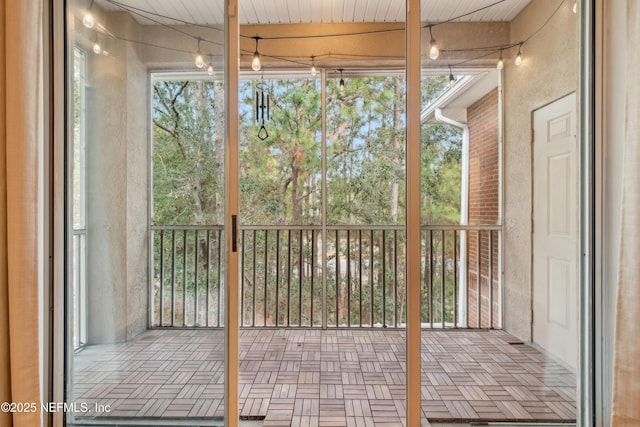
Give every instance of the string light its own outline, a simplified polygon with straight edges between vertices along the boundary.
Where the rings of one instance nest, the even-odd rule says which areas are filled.
[[[449,72],[450,70],[449,79],[449,83],[450,87],[452,87],[456,84],[456,80],[454,74],[453,76],[451,65],[449,65]]]
[[[565,3],[563,0],[548,18],[539,28],[518,44],[511,44],[489,47],[479,47],[444,51],[449,52],[489,52],[477,57],[467,59],[451,65],[457,66],[474,61],[503,50],[519,45],[518,54],[516,61],[517,65],[522,64],[522,54],[521,47],[540,32],[558,12]],[[222,45],[214,40],[206,40],[150,17],[147,14],[166,19],[170,19],[191,25],[204,27],[206,26],[180,20],[177,18],[160,14],[137,8],[128,7],[115,0],[104,0],[121,9],[145,18],[162,26],[198,40],[198,45],[201,40],[217,45]],[[430,33],[430,57],[435,60],[439,57],[440,52],[432,32],[432,27],[450,22],[494,6],[508,0],[498,0],[493,3],[476,10],[454,17],[442,22],[426,24],[421,28],[428,28]],[[315,38],[345,36],[377,34],[395,31],[400,31],[404,29],[387,29],[369,31],[334,34],[291,36],[268,37],[264,39],[275,40],[283,40],[303,38]],[[256,48],[251,68],[259,67],[256,71],[262,69],[258,47],[258,42],[262,37],[241,35],[242,38],[253,38],[256,42]],[[120,40],[165,49],[183,52],[187,51],[153,44],[121,37],[111,34],[110,36]],[[315,55],[310,64],[280,56],[269,56],[276,59],[298,65],[314,66]],[[573,7],[577,14],[577,1],[575,1]],[[201,69],[206,65],[203,59]],[[505,66],[499,62],[496,67]],[[91,0],[90,8],[95,0]],[[242,48],[240,52],[248,52]]]
[[[207,74],[211,76],[214,74],[214,71],[212,63],[213,63],[212,54],[210,54],[209,59],[209,65],[207,69]]]
[[[197,51],[195,60],[195,64],[197,68],[203,68],[205,64],[200,49],[200,42],[201,40],[198,36],[197,41]]]
[[[432,33],[432,25],[429,25],[428,27],[430,35],[430,46],[429,55],[432,60],[436,60],[439,56],[440,53],[436,43],[436,41]]]
[[[516,66],[520,66],[522,63],[522,55],[521,48],[523,44],[523,42],[522,41],[519,45],[517,54],[514,62]]]
[[[314,59],[315,59],[315,56],[312,55],[311,58],[311,74],[312,76],[316,76],[317,72]]]
[[[252,64],[252,69],[255,71],[260,71],[262,67],[262,65],[260,59],[260,55],[258,49],[258,44],[261,37],[257,36],[253,36],[255,37],[251,37],[255,40],[256,45],[255,50],[253,57]]]
[[[500,49],[500,54],[496,67],[498,70],[502,70],[504,66],[504,61],[502,55],[502,49]]]
[[[339,89],[341,93],[343,93],[345,89],[345,82],[343,78],[343,71],[345,71],[341,68],[337,70],[341,73],[340,74]]]
[[[94,53],[98,55],[101,54],[102,50],[102,48],[99,43],[98,39],[98,35],[96,32],[94,42],[92,49]]]
[[[93,5],[94,1],[95,0],[92,0],[86,13],[83,18],[82,22],[85,27],[90,29],[94,27],[95,23],[95,20],[90,11]]]

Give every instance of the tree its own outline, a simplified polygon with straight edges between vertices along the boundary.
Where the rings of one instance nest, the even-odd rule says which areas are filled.
[[[241,194],[240,201],[243,223],[256,224],[299,224],[319,223],[320,203],[320,134],[321,124],[319,82],[315,79],[284,79],[261,82],[246,80],[241,83],[241,94],[245,107],[241,110],[240,153],[240,182]],[[255,92],[259,92],[261,96],[263,90],[269,94],[270,108],[270,119],[264,123],[269,135],[264,141],[257,137],[260,124],[255,122]]]
[[[223,105],[224,99],[222,82],[210,80],[181,81],[159,80],[154,83],[153,114],[153,223],[158,224],[185,224],[197,225],[222,223],[224,198]]]

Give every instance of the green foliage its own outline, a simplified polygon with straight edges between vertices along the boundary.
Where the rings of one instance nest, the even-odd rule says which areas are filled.
[[[321,148],[320,141],[321,118],[319,83],[316,79],[285,79],[262,82],[246,80],[241,83],[240,94],[244,105],[240,113],[240,208],[243,224],[300,224],[319,223],[320,201]],[[264,122],[269,136],[264,141],[257,137],[261,122],[255,122],[255,91],[268,93],[270,100],[270,120]]]
[[[377,231],[357,238],[341,230],[326,241],[328,262],[323,270],[318,231],[306,230],[302,233],[284,230],[243,234],[242,298],[243,322],[318,325],[322,319],[321,275],[326,274],[328,322],[336,324],[403,323],[405,308],[404,250],[406,234]],[[242,80],[240,87],[239,176],[241,225],[317,225],[322,223],[322,124],[320,82],[316,79]],[[406,121],[404,76],[346,78],[346,91],[340,92],[337,79],[327,80],[326,109],[326,213],[328,225],[400,225],[405,223],[405,169]],[[153,219],[155,224],[180,225],[222,224],[224,211],[224,118],[223,85],[217,80],[154,82],[153,114]],[[425,125],[421,130],[422,151],[421,155],[422,221],[428,224],[454,224],[460,221],[461,131],[446,125]],[[440,302],[445,298],[445,321],[450,322],[454,307],[450,263],[437,259],[425,269],[425,278],[436,283],[445,267],[443,287],[433,289],[433,295],[424,295],[423,320],[442,321]],[[422,84],[423,107],[438,97],[448,86],[446,77],[424,77]],[[263,140],[257,137],[262,122],[255,118],[256,92],[270,95],[270,117],[264,123],[269,136]],[[186,257],[214,272],[204,255],[202,236],[191,242],[176,240],[178,245],[195,248]],[[195,291],[198,275],[185,273],[179,284],[185,295]],[[447,241],[447,259],[454,244]],[[154,249],[160,255],[159,242],[155,238]],[[352,260],[363,258],[362,264]]]
[[[178,81],[169,80],[154,82],[153,115],[153,224],[175,224],[186,225],[221,224],[224,212],[224,156],[223,87],[220,81]]]
[[[344,93],[340,93],[336,79],[328,81],[327,110],[327,177],[328,195],[327,220],[329,224],[403,224],[405,215],[404,186],[405,128],[405,91],[404,78],[400,76],[347,78]]]

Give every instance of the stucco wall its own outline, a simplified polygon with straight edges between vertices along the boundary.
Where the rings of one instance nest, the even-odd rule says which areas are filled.
[[[108,56],[87,52],[87,252],[88,340],[90,344],[124,341],[144,331],[147,325],[148,254],[147,249],[148,170],[147,111],[148,90],[146,68],[138,59],[134,47],[111,39],[109,44],[104,46],[109,52]],[[105,18],[109,26],[124,34],[135,33],[137,24],[123,14],[116,14]]]
[[[565,95],[578,90],[579,64],[579,16],[571,12],[572,2],[565,2],[558,12],[540,32],[523,46],[523,64],[517,67],[512,63],[518,48],[509,50],[510,58],[505,62],[504,75],[504,242],[503,250],[506,255],[504,261],[503,300],[504,328],[512,334],[526,341],[531,341],[532,241],[531,219],[532,214],[532,112],[537,109]],[[556,5],[546,1],[533,1],[511,22],[511,42],[518,43],[537,31],[553,12]]]

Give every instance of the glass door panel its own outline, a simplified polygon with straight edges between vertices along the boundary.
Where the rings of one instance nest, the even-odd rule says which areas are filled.
[[[438,7],[435,1],[422,1],[421,210],[422,267],[421,312],[423,331],[422,416],[434,425],[462,422],[497,422],[545,424],[576,422],[577,410],[579,267],[579,183],[576,96],[579,86],[579,11],[572,1],[553,4],[530,1],[515,2],[509,12],[495,4],[461,4],[457,7]]]
[[[213,1],[178,9],[167,3],[142,4],[135,1],[75,0],[67,2],[67,172],[67,267],[67,361],[65,401],[76,404],[66,415],[67,425],[150,425],[171,422],[215,426],[225,425],[225,302],[226,258],[225,148],[224,1]]]
[[[240,5],[240,194],[241,334],[240,375],[247,383],[240,399],[240,418],[285,425],[402,425],[405,418],[405,234],[405,143],[404,2],[265,2],[241,0]]]

